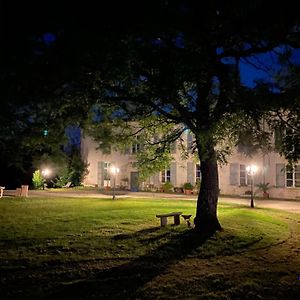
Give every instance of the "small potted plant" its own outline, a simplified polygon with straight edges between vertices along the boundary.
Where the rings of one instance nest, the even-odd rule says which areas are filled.
[[[265,198],[269,198],[269,192],[268,194],[269,187],[269,183],[262,183],[258,184],[259,191],[260,189],[263,193],[263,197]]]
[[[192,184],[190,182],[186,182],[185,184],[184,182],[183,189],[185,194],[189,194],[189,195],[193,193],[193,188],[194,188]]]

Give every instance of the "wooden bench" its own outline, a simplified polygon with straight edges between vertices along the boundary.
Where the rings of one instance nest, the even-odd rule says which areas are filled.
[[[21,188],[17,188],[16,191],[16,196],[19,197],[28,197],[28,187],[30,186],[26,185],[21,185]]]
[[[167,221],[168,217],[174,217],[174,225],[179,225],[180,223],[180,214],[181,216],[182,212],[172,212],[172,213],[156,215],[156,217],[160,218],[161,223],[161,227],[165,226],[167,225]]]

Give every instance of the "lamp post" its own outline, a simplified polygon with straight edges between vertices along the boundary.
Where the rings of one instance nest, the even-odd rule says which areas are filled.
[[[256,174],[257,170],[257,166],[255,165],[248,165],[246,168],[247,173],[250,177],[251,175],[251,208],[254,208],[254,190],[253,192],[254,188],[254,175]]]
[[[45,190],[45,186],[46,178],[47,177],[49,176],[51,172],[50,169],[46,168],[44,169],[43,169],[41,173],[43,178],[43,190]]]
[[[120,169],[114,166],[113,165],[110,169],[111,172],[113,176],[113,201],[115,198],[115,189],[116,177],[120,170],[118,170]]]

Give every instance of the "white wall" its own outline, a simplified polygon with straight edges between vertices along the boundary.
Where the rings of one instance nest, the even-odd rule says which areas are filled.
[[[269,182],[270,189],[269,191],[270,197],[281,198],[300,199],[300,188],[296,188],[276,187],[276,164],[281,163],[286,165],[287,161],[274,152],[267,155],[257,155],[251,158],[245,156],[235,151],[232,156],[228,158],[228,165],[219,166],[219,182],[221,194],[230,195],[239,195],[244,194],[251,186],[230,185],[230,163],[241,164],[243,165],[254,164],[259,168],[254,180],[255,184],[262,182]],[[128,185],[130,188],[130,174],[137,171],[134,165],[135,159],[135,155],[127,154],[121,154],[120,152],[112,151],[111,154],[103,154],[100,150],[96,150],[97,144],[89,137],[84,137],[81,143],[81,151],[83,159],[89,163],[89,172],[84,180],[84,184],[89,185],[101,185],[98,166],[99,162],[107,162],[114,163],[120,168],[120,172],[116,178],[116,185],[122,185],[122,179],[126,177],[129,179]],[[171,180],[174,187],[181,187],[185,182],[189,181],[195,185],[195,161],[191,159],[185,160],[180,160],[180,151],[177,149],[173,155],[174,159],[171,165]],[[150,184],[159,187],[161,184],[161,172],[152,176],[145,182],[145,186]],[[263,195],[256,186],[255,188],[258,196]]]

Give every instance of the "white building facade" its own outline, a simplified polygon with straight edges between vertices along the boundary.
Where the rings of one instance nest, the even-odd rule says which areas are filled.
[[[138,172],[136,166],[136,155],[137,151],[142,151],[137,144],[131,146],[129,151],[124,152],[116,151],[106,154],[97,149],[97,143],[93,141],[91,137],[85,137],[81,139],[81,152],[83,160],[88,163],[88,174],[85,178],[83,184],[90,185],[105,189],[111,187],[113,182],[117,188],[126,189],[134,191],[143,190],[159,190],[164,183],[169,182],[176,188],[181,188],[185,182],[189,182],[195,185],[197,181],[201,181],[200,165],[192,157],[185,160],[181,159],[180,151],[176,146],[172,152],[173,158],[169,168],[158,173],[150,177],[146,182],[138,183]],[[257,172],[254,176],[254,191],[257,196],[262,196],[262,191],[258,190],[257,184],[261,183],[269,183],[269,188],[268,192],[271,198],[290,199],[298,199],[300,202],[300,164],[296,165],[291,169],[287,164],[287,161],[276,153],[272,152],[264,155],[257,155],[250,158],[246,157],[242,154],[236,151],[228,158],[228,165],[219,165],[219,181],[220,193],[223,195],[245,195],[250,189],[251,179],[246,170],[247,165],[254,164],[257,166]],[[110,169],[111,165],[119,168],[119,172],[115,175],[111,174]],[[188,145],[190,141],[189,135],[185,133],[185,139]]]

